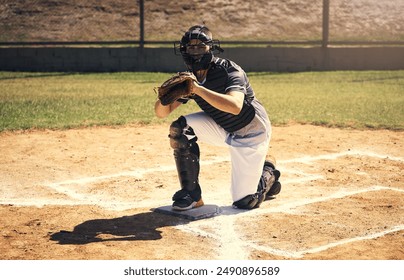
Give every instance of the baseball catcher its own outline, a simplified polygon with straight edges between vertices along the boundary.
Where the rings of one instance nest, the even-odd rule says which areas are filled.
[[[264,200],[280,193],[281,185],[279,181],[280,173],[275,167],[275,160],[267,157],[272,130],[270,121],[264,107],[257,99],[247,76],[243,69],[231,60],[215,57],[223,51],[218,40],[213,40],[212,34],[206,26],[197,25],[190,28],[174,46],[175,53],[181,55],[188,71],[177,74],[158,87],[158,99],[155,104],[155,113],[157,117],[163,118],[169,115],[180,106],[192,100],[200,107],[202,111],[181,116],[170,125],[169,134],[170,144],[174,152],[175,161],[181,188],[173,196],[172,209],[181,211],[203,206],[202,191],[199,183],[200,159],[199,141],[229,149],[231,160],[231,193],[234,208],[251,209],[259,207]]]

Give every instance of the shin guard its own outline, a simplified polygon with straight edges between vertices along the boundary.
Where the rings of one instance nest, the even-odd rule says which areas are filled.
[[[198,144],[196,142],[197,138],[193,133],[192,129],[186,124],[186,120],[184,117],[180,117],[177,121],[173,122],[170,127],[170,144],[174,151],[174,156],[177,170],[182,190],[189,194],[197,202],[201,197],[201,189],[199,183],[199,174],[200,168],[199,159],[200,153]],[[191,139],[188,138],[189,135]]]

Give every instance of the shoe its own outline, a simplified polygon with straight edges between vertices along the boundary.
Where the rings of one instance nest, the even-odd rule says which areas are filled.
[[[266,193],[266,197],[267,199],[280,193],[281,189],[281,183],[278,181],[276,181],[271,187],[267,194]]]
[[[173,210],[182,211],[189,210],[195,208],[205,205],[201,197],[198,201],[196,201],[187,193],[185,193],[181,190],[175,194],[173,198],[174,202],[173,201],[172,208]]]

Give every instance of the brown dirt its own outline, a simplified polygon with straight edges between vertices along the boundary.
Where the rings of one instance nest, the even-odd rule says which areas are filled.
[[[179,188],[171,150],[166,139],[160,137],[167,134],[167,125],[149,126],[105,127],[56,131],[5,132],[0,134],[1,159],[0,164],[0,226],[0,259],[116,259],[301,259],[372,259],[383,260],[404,259],[404,183],[404,132],[384,131],[364,131],[297,125],[274,127],[271,151],[277,158],[283,185],[282,191],[275,199],[264,202],[260,208],[252,211],[232,210],[229,188],[230,171],[227,151],[201,144],[201,181],[205,203],[219,205],[224,213],[213,218],[196,221],[191,221],[153,212],[151,209],[171,203],[171,195]]]

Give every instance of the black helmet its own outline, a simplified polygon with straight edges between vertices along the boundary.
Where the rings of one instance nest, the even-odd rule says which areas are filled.
[[[209,29],[205,26],[201,25],[195,25],[190,28],[183,36],[180,42],[174,43],[174,49],[176,54],[181,54],[185,63],[190,71],[194,71],[208,69],[209,65],[213,58],[213,55],[224,51],[220,47],[220,41],[212,39],[212,34]],[[209,46],[209,51],[203,54],[191,54],[187,52],[187,47],[192,39],[196,39],[201,41],[203,45]]]

